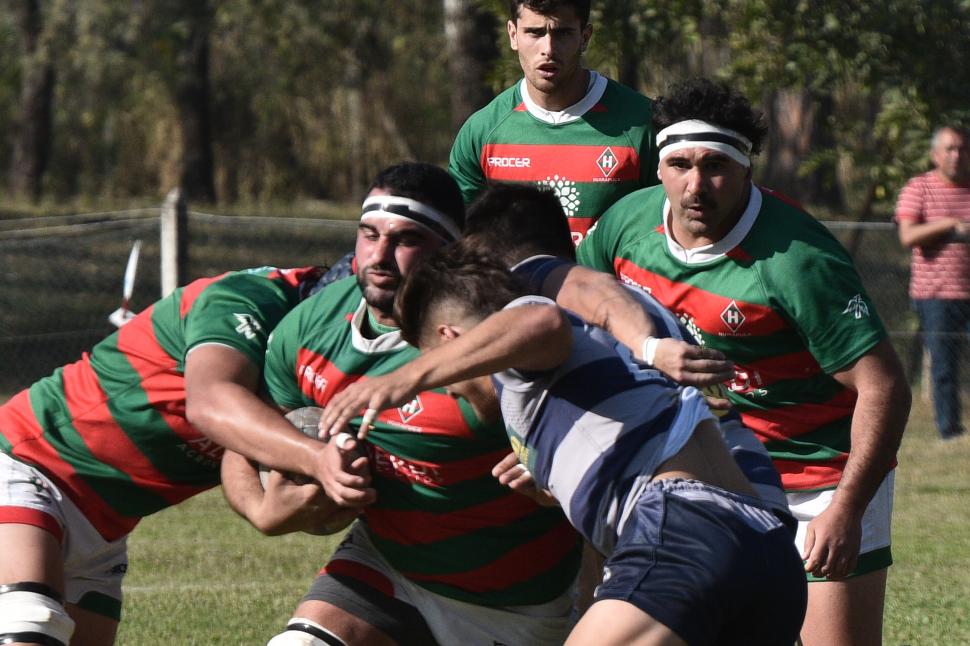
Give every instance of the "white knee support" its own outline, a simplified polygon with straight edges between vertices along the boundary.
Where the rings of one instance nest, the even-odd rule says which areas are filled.
[[[308,619],[300,618],[292,618],[288,623],[286,630],[271,639],[266,646],[348,646],[345,642],[321,625]]]
[[[69,642],[74,629],[74,621],[70,618],[60,600],[60,595],[46,584],[31,582],[0,585],[0,643],[21,642],[33,642],[50,646],[66,646]]]

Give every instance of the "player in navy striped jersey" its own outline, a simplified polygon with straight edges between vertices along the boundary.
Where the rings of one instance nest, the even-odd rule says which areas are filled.
[[[719,404],[721,388],[718,375],[734,369],[720,352],[700,347],[679,320],[644,290],[620,283],[611,275],[576,264],[565,215],[555,196],[550,191],[522,185],[496,185],[485,192],[468,211],[463,245],[510,267],[531,293],[548,297],[593,325],[602,327],[628,347],[638,361],[653,365],[678,382],[698,386],[708,384],[709,401]],[[717,414],[726,443],[748,479],[764,499],[786,510],[787,505],[780,479],[767,451],[749,428],[744,427],[736,410],[719,408]],[[644,347],[652,344],[654,348],[647,362]],[[511,481],[511,476],[499,478]]]
[[[794,520],[760,500],[725,447],[713,417],[698,390],[680,387],[655,370],[642,367],[614,337],[564,312],[542,297],[517,298],[526,292],[503,267],[459,247],[434,257],[413,271],[396,299],[403,334],[423,349],[422,356],[388,376],[376,378],[332,400],[322,424],[337,428],[365,402],[377,409],[408,398],[418,389],[446,384],[485,416],[500,404],[512,445],[538,486],[552,494],[584,537],[607,557],[604,582],[598,587],[594,602],[566,643],[631,644],[794,643],[803,619],[807,594],[799,556],[792,543]]]

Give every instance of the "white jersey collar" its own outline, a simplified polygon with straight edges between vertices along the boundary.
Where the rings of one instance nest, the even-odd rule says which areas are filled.
[[[373,339],[368,339],[362,335],[361,330],[367,314],[367,308],[366,301],[362,298],[360,304],[351,319],[352,343],[355,349],[366,354],[372,354],[395,351],[409,347],[402,337],[400,330],[383,334]]]
[[[737,224],[731,229],[725,237],[714,243],[690,249],[686,249],[674,240],[671,234],[671,220],[672,214],[669,199],[665,199],[663,207],[663,215],[664,229],[668,248],[672,256],[682,262],[689,264],[698,264],[720,258],[740,244],[754,225],[762,206],[762,192],[751,182],[749,201]]]
[[[566,123],[579,119],[599,102],[605,91],[607,84],[607,78],[589,69],[590,78],[586,95],[578,102],[560,111],[550,111],[537,105],[529,95],[527,82],[524,77],[520,82],[520,94],[522,95],[523,103],[530,114],[541,121],[555,125]]]

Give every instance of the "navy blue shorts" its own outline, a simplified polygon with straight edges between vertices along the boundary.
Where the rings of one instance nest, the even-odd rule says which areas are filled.
[[[672,479],[649,483],[627,520],[611,557],[605,562],[603,583],[596,589],[595,600],[612,599],[628,601],[671,629],[691,646],[707,644],[794,645],[806,611],[807,587],[801,559],[793,544],[794,530],[754,498],[733,493],[695,481]]]

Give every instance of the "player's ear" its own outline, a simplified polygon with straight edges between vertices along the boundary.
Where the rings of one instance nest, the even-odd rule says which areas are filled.
[[[436,333],[438,337],[439,341],[449,341],[458,338],[461,334],[460,328],[447,324],[439,324],[436,328]]]
[[[589,45],[593,31],[593,25],[588,22],[582,30],[583,42],[581,49],[585,52]]]
[[[517,51],[516,35],[517,31],[516,24],[512,19],[507,22],[507,30],[510,42],[510,46],[513,51]]]

